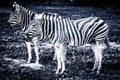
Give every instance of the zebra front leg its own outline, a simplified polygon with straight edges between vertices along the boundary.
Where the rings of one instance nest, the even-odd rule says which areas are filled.
[[[61,74],[65,71],[65,67],[66,55],[66,49],[67,48],[63,47],[62,47],[61,51],[62,49],[60,57],[62,65],[62,69],[60,74]]]
[[[31,44],[33,43],[30,42],[26,42],[28,53],[28,58],[27,63],[30,63],[30,61],[32,57],[32,52],[31,54],[32,50]]]
[[[60,74],[62,74],[65,70],[65,65],[66,57],[66,53],[67,49],[65,45],[61,45],[60,47],[61,51],[60,60],[61,58],[62,68]]]
[[[35,64],[39,64],[39,42],[38,37],[34,37],[32,40],[34,44],[34,50],[36,55],[36,59]]]
[[[58,73],[62,74],[65,70],[65,66],[66,56],[66,47],[63,45],[57,45],[55,48],[55,53],[57,57],[58,66],[57,69],[56,74],[60,74]],[[60,72],[60,70],[61,70],[61,71]]]
[[[59,74],[59,72],[61,68],[61,62],[60,55],[59,46],[55,46],[55,55],[53,55],[57,57],[57,63],[58,63],[57,67],[56,74]]]
[[[57,58],[57,54],[55,52],[53,59],[54,60],[58,59]]]

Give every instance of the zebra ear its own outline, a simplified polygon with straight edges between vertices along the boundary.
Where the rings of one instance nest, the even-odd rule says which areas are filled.
[[[43,14],[35,14],[34,19],[34,20],[40,24],[41,26],[43,23]]]
[[[13,8],[18,11],[20,10],[19,5],[15,2],[14,1]]]
[[[15,5],[16,7],[16,1],[15,3],[14,1],[12,10],[15,11],[16,10]]]
[[[13,4],[13,7],[15,7],[17,3],[15,1]]]
[[[34,20],[38,20],[38,21],[42,19],[43,18],[43,14],[36,14],[34,18],[36,19]]]
[[[16,10],[19,11],[20,9],[18,3],[16,6]]]

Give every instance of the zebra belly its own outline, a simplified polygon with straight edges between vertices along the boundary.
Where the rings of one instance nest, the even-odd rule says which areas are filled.
[[[69,41],[69,46],[77,46],[75,47],[80,46],[84,46],[86,44],[90,44],[90,42],[87,42],[83,43],[79,42],[79,43],[75,41],[71,41],[70,43]]]

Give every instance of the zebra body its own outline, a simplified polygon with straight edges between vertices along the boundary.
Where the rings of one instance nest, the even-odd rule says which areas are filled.
[[[25,32],[29,30],[29,25],[35,14],[39,14],[26,8],[22,6],[21,6],[15,2],[14,3],[12,9],[12,11],[10,15],[10,17],[8,21],[8,22],[11,27],[13,27],[18,24],[19,26],[20,24],[23,34],[23,35],[26,41],[25,41],[27,46],[28,54],[28,58],[27,63],[31,63],[30,62],[32,58],[32,49],[33,47],[30,45],[34,45],[34,49],[36,55],[36,59],[35,63],[38,64],[39,64],[39,52],[40,54],[39,49],[39,36],[34,36],[34,38],[31,38],[31,36],[25,34]],[[55,15],[57,16],[59,14],[55,13],[50,13],[48,14]]]
[[[33,43],[35,47],[36,58],[36,62],[35,63],[39,64],[39,43],[38,45],[39,39],[44,41],[47,37],[49,42],[54,45],[55,49],[55,58],[57,58],[58,65],[57,69],[56,74],[61,73],[61,74],[64,72],[65,68],[65,63],[66,57],[65,59],[66,53],[66,47],[67,45],[76,46],[81,46],[91,41],[91,39],[95,39],[96,43],[96,45],[93,49],[93,50],[95,54],[95,61],[94,65],[93,70],[97,69],[97,72],[98,74],[101,67],[102,59],[102,52],[104,48],[103,46],[106,45],[107,38],[108,32],[108,27],[106,23],[102,20],[97,17],[93,17],[85,18],[78,20],[73,20],[65,19],[58,15],[54,14],[49,14],[45,13],[39,14],[35,12],[33,12],[19,5],[15,3],[13,5],[13,9],[14,9],[10,16],[10,19],[8,20],[8,24],[9,22],[11,26],[15,26],[16,24],[20,24],[22,28],[22,30],[25,34],[25,37],[30,38],[30,40],[26,41],[27,46],[28,50],[28,61],[26,62],[30,63],[31,57],[32,48],[31,45]]]
[[[65,69],[65,63],[66,47],[67,45],[74,46],[82,46],[89,43],[93,39],[95,39],[96,43],[96,45],[93,49],[93,50],[95,54],[95,62],[93,70],[97,68],[97,72],[98,74],[101,67],[102,57],[102,52],[106,45],[109,46],[109,44],[105,42],[109,40],[107,39],[108,33],[108,25],[101,19],[97,17],[92,17],[84,18],[79,20],[75,20],[65,19],[60,16],[51,15],[46,13],[41,13],[43,14],[36,14],[34,18],[35,19],[31,21],[29,25],[30,26],[28,30],[27,32],[26,30],[26,34],[30,35],[31,33],[32,35],[31,37],[38,35],[40,36],[40,40],[44,40],[43,41],[47,38],[50,38],[47,40],[51,42],[50,43],[54,45],[55,49],[55,53],[58,63],[58,67],[56,73],[59,73],[61,68],[61,73],[63,73]]]
[[[41,37],[41,41],[43,38],[43,40],[47,37],[49,38],[51,43],[53,44],[58,43],[62,43],[67,42],[69,45],[74,46],[81,46],[88,43],[93,39],[97,40],[98,41],[105,41],[106,37],[107,39],[108,31],[108,26],[104,21],[97,17],[91,17],[85,18],[78,20],[73,20],[58,18],[55,17],[57,16],[46,14],[48,13],[42,13],[44,14],[40,14],[43,16],[42,21],[37,20],[39,21],[39,23],[34,20],[30,23],[30,27],[31,26],[25,33],[33,34],[30,36],[33,37],[36,35],[40,35]],[[56,19],[55,20],[51,20],[52,17],[52,19]],[[47,17],[51,17],[49,18]]]
[[[28,38],[28,36],[24,34],[27,29],[28,29],[30,21],[32,20],[34,15],[37,14],[37,13],[27,9],[28,8],[26,8],[22,6],[21,6],[15,2],[14,2],[11,14],[10,15],[10,19],[9,17],[8,23],[9,23],[11,27],[13,27],[18,24],[19,25],[20,25],[22,29],[23,35],[25,37],[26,41],[25,41],[27,46],[28,54],[28,58],[27,63],[31,63],[30,62],[32,58],[32,46],[30,45],[34,45],[35,49],[34,50],[36,54],[36,59],[35,63],[38,64],[39,62],[39,46],[38,48],[39,45],[38,44],[39,40],[38,42],[38,37],[37,36],[32,39],[32,40]]]

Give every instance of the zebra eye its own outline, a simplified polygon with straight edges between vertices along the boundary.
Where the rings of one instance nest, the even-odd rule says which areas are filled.
[[[32,26],[36,26],[36,24],[32,24]]]
[[[37,19],[37,21],[42,21],[42,19]]]
[[[41,21],[39,20],[42,20],[37,18],[36,20]]]

